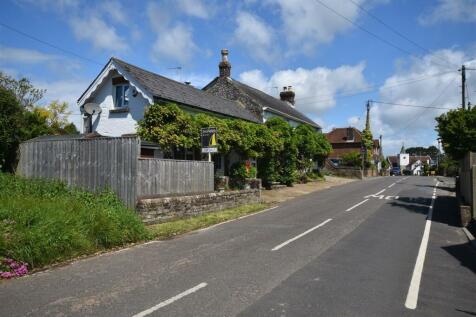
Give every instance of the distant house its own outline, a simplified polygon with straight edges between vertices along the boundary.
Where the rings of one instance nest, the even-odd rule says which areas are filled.
[[[186,111],[193,114],[201,112],[225,118],[235,118],[258,123],[262,123],[244,107],[235,102],[211,94],[187,84],[178,82],[112,57],[78,100],[78,105],[83,116],[82,133],[89,133],[94,132],[100,135],[109,136],[120,136],[136,134],[137,122],[142,119],[147,106],[159,102],[173,102]],[[156,144],[143,142],[141,153],[143,157],[162,157],[162,153]],[[85,106],[88,102],[100,106],[100,112],[90,116],[85,113]],[[196,159],[200,155],[189,151],[179,158]]]
[[[336,165],[341,164],[343,156],[350,153],[356,152],[361,154],[362,144],[362,132],[354,127],[348,127],[344,128],[334,128],[330,132],[325,134],[327,139],[331,143],[332,147],[332,151],[328,158]],[[380,166],[381,145],[378,139],[373,139],[372,157],[367,158],[373,161],[375,165]]]
[[[257,120],[264,123],[270,118],[277,116],[287,121],[291,126],[295,127],[300,124],[306,124],[315,128],[316,130],[321,131],[321,127],[308,117],[295,108],[295,93],[291,86],[284,87],[280,94],[280,100],[259,90],[249,86],[231,77],[231,64],[228,59],[228,50],[224,49],[221,51],[222,59],[219,65],[219,75],[203,88],[204,91],[229,100],[235,101],[252,113]]]
[[[424,164],[431,165],[431,157],[427,155],[423,156],[413,155],[406,153],[401,153],[394,156],[389,156],[388,159],[393,167],[400,167],[402,172],[406,171],[413,175],[422,175],[424,171]]]

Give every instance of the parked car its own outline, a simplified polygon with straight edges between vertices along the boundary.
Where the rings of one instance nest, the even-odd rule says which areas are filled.
[[[401,172],[400,167],[393,167],[390,171],[390,175],[393,176],[401,176]]]

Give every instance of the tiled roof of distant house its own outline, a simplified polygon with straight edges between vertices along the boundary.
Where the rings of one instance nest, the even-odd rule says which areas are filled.
[[[335,128],[331,131],[327,133],[326,132],[326,137],[331,144],[342,143],[360,143],[362,140],[361,136],[361,132],[357,129],[352,127],[349,127],[345,128]],[[353,139],[350,139],[349,136],[353,136]]]

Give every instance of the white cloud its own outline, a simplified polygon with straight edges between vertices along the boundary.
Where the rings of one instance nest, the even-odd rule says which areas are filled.
[[[112,0],[110,1],[105,1],[101,3],[99,7],[102,12],[106,15],[110,17],[112,21],[113,21],[120,24],[127,24],[131,22],[132,21],[127,21],[126,15],[125,12],[128,12],[127,11],[119,1]]]
[[[347,123],[348,121],[349,126],[360,128],[361,126],[361,122],[360,117],[356,116],[351,116],[353,117],[348,118]]]
[[[249,52],[254,57],[264,61],[270,61],[273,59],[272,48],[276,43],[273,41],[274,37],[274,33],[271,27],[258,17],[247,12],[239,11],[236,18],[237,27],[235,31],[234,37],[237,42],[243,45]]]
[[[348,22],[317,2],[308,0],[268,0],[272,3],[278,5],[283,23],[282,31],[285,35],[290,46],[297,52],[311,52],[318,44],[331,42],[338,33],[342,33],[354,27]],[[324,4],[338,12],[352,21],[354,21],[358,18],[359,14],[358,8],[353,4],[347,0],[321,0]],[[358,0],[358,4],[364,1]]]
[[[441,59],[445,59],[454,64],[460,64],[464,63],[468,66],[476,67],[476,55],[468,56],[463,51],[449,50],[439,50],[420,59],[411,60],[408,66],[398,70],[395,74],[389,77],[381,87],[379,93],[380,101],[403,104],[425,106],[432,106],[448,108],[460,107],[460,75],[457,71],[435,76],[448,70],[446,67],[435,64],[437,60],[441,65]],[[386,154],[396,153],[400,148],[403,141],[406,146],[430,146],[436,138],[434,118],[446,111],[441,109],[435,109],[406,107],[381,104],[374,104],[371,110],[371,127],[374,135],[384,134],[384,149]],[[468,87],[476,87],[476,75],[467,72]],[[403,82],[411,82],[408,84],[400,84]]]
[[[366,89],[368,86],[363,74],[365,63],[360,63],[354,66],[344,65],[334,69],[323,67],[317,67],[313,69],[298,68],[294,70],[284,70],[276,72],[269,78],[263,75],[261,71],[257,70],[248,71],[239,75],[240,80],[250,85],[266,92],[272,95],[277,96],[276,86],[279,90],[285,86],[293,86],[296,96],[296,108],[301,111],[311,116],[318,115],[331,108],[336,104],[335,95],[340,92],[345,91]]]
[[[188,15],[199,18],[205,19],[209,18],[210,14],[212,10],[204,5],[204,3],[200,0],[179,0],[177,1],[179,8],[180,6],[181,11]]]
[[[181,24],[178,24],[171,28],[159,33],[153,47],[154,59],[159,60],[161,56],[184,63],[189,61],[197,49],[197,47],[194,42],[191,29]]]
[[[157,35],[152,48],[152,60],[159,61],[163,58],[177,61],[181,63],[187,63],[198,50],[198,46],[194,43],[192,29],[181,23],[172,24],[173,15],[165,6],[154,3],[149,3],[147,10],[150,24]]]
[[[60,57],[52,54],[48,54],[35,50],[26,49],[10,47],[0,46],[0,63],[13,63],[30,64],[34,64],[54,61],[60,59]]]
[[[423,25],[429,25],[434,24],[440,22],[444,22],[448,21],[453,22],[476,22],[476,0],[439,0],[437,5],[435,6],[428,12],[419,17],[419,22]]]
[[[118,35],[115,28],[111,25],[106,24],[103,20],[95,16],[90,16],[87,18],[74,18],[70,20],[70,24],[76,37],[80,40],[90,41],[96,49],[100,49],[110,51],[123,51],[129,49],[126,39]]]

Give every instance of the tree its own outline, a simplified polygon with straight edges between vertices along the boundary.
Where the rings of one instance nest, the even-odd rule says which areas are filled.
[[[172,103],[156,104],[150,106],[146,111],[143,119],[138,122],[138,135],[149,141],[159,144],[161,148],[167,156],[172,156],[174,149],[179,148],[183,149],[196,147],[199,139],[199,135],[190,115],[181,110],[178,106]]]
[[[312,127],[308,125],[301,124],[297,126],[294,132],[295,133],[299,157],[298,165],[300,170],[308,169],[313,165],[311,160],[315,160],[322,164],[324,159],[328,156],[332,149],[330,144],[323,134],[318,132]]]
[[[437,160],[436,159],[439,154],[439,152],[438,148],[432,145],[427,148],[423,147],[412,147],[408,148],[404,151],[407,151],[405,152],[411,155],[420,155],[424,156],[426,155],[430,156],[433,160]]]
[[[0,86],[12,92],[20,104],[21,105],[26,108],[32,109],[37,102],[42,99],[46,90],[42,89],[35,88],[27,78],[21,78],[19,81],[10,76],[0,71]]]
[[[443,114],[436,118],[437,123],[436,130],[441,138],[445,153],[449,154],[451,158],[457,160],[463,158],[468,151],[476,151],[476,106],[471,109],[470,110],[458,108],[460,109],[451,110]]]
[[[16,150],[22,138],[21,133],[21,128],[23,119],[22,112],[22,107],[13,93],[3,87],[0,87],[0,169],[5,172],[12,172],[14,168],[14,163],[16,160]]]
[[[362,159],[360,153],[356,151],[348,153],[342,155],[342,165],[352,167],[360,167],[362,163]]]
[[[295,181],[297,177],[296,169],[297,165],[297,158],[298,152],[296,139],[293,132],[293,128],[284,120],[278,117],[273,117],[266,122],[265,124],[272,132],[275,138],[282,141],[282,150],[277,153],[276,162],[277,164],[278,178],[281,183],[291,186]]]

